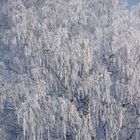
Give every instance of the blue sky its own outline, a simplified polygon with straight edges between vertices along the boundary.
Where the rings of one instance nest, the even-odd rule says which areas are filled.
[[[128,0],[129,8],[132,6],[137,4],[140,3],[140,0]]]

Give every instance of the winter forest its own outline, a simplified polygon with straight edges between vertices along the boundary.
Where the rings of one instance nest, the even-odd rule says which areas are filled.
[[[133,5],[128,9],[128,0],[0,0],[0,140],[140,140],[140,4]]]

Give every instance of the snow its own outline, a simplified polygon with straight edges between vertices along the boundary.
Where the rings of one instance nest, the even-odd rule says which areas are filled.
[[[131,139],[136,140],[140,140],[140,89],[140,5],[136,5],[131,10],[127,10],[126,1],[122,0],[58,0],[57,2],[54,0],[2,0],[0,3],[0,78],[0,137],[3,140],[95,140],[108,140],[112,139],[117,140]]]

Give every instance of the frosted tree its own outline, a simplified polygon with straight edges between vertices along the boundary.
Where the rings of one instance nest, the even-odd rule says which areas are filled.
[[[127,2],[123,0],[45,0],[1,0],[0,3],[0,91],[0,135],[3,140],[122,140],[127,139],[140,140],[140,134],[140,74],[139,72],[140,66],[140,6],[135,6],[130,12],[126,8]]]

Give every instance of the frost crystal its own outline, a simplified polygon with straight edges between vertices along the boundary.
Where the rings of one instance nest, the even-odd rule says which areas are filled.
[[[140,5],[135,6],[129,11],[125,0],[34,0],[0,0],[0,140],[131,140],[140,140]]]

